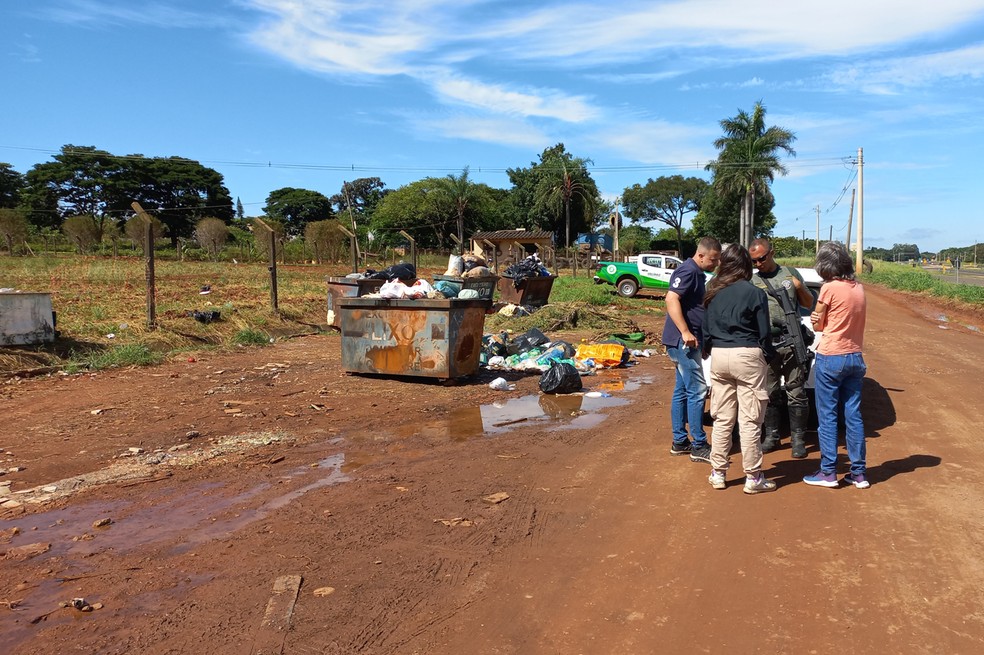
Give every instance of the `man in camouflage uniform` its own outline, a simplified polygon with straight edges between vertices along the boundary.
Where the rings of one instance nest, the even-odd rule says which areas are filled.
[[[798,365],[793,346],[776,348],[776,355],[769,362],[767,387],[770,397],[763,424],[762,452],[771,452],[779,446],[780,439],[779,430],[780,417],[779,410],[783,391],[780,380],[785,380],[785,390],[789,415],[792,455],[795,459],[806,457],[805,435],[809,414],[809,407],[805,387],[806,380],[802,370]],[[795,268],[777,264],[770,241],[764,238],[754,239],[749,249],[749,253],[757,270],[750,281],[767,292],[774,343],[781,339],[785,315],[779,303],[769,292],[766,279],[775,291],[788,294],[793,304],[809,310],[814,306],[814,297]]]

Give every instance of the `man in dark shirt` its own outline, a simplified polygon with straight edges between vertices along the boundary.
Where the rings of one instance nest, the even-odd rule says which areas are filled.
[[[717,267],[721,250],[720,242],[712,237],[704,237],[699,242],[695,255],[679,266],[671,276],[665,302],[667,314],[662,336],[662,342],[669,356],[676,365],[676,380],[671,403],[671,420],[673,441],[670,450],[671,455],[689,455],[693,462],[710,462],[710,448],[703,426],[703,413],[707,391],[702,362],[702,329],[706,274]]]

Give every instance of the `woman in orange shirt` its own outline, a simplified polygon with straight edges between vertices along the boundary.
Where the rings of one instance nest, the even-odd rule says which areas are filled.
[[[866,303],[863,286],[856,280],[852,259],[842,244],[828,241],[821,246],[816,256],[815,269],[825,282],[820,291],[817,303],[811,317],[814,328],[822,333],[814,364],[816,405],[818,417],[818,437],[821,454],[820,470],[803,478],[804,482],[813,486],[835,487],[839,485],[836,475],[838,407],[842,404],[844,408],[846,432],[845,438],[851,471],[843,480],[861,489],[870,486],[866,476],[866,444],[860,406],[862,383],[866,370],[862,352],[866,313]]]

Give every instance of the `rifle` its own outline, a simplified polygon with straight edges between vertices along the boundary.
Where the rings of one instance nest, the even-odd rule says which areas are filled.
[[[802,385],[808,378],[814,354],[808,349],[804,334],[804,329],[800,319],[798,308],[793,302],[786,291],[792,283],[788,279],[783,282],[781,291],[777,291],[767,278],[761,277],[768,288],[767,293],[775,298],[783,312],[782,339],[773,345],[777,349],[792,346],[797,365],[802,373]]]

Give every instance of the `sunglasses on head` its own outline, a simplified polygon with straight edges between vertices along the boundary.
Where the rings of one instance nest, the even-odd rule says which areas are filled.
[[[768,257],[771,254],[772,250],[768,251],[760,257],[752,257],[751,260],[754,263],[763,263]]]

